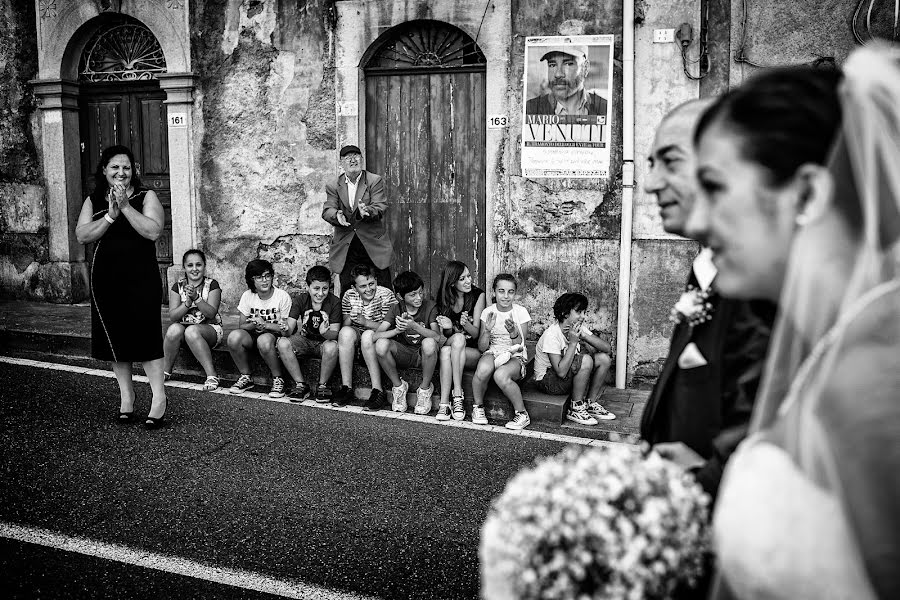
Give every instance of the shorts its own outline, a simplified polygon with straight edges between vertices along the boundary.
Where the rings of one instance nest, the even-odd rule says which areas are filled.
[[[582,358],[583,354],[580,353],[575,356],[568,372],[564,377],[560,377],[552,367],[548,368],[543,378],[535,381],[535,386],[541,391],[547,394],[554,395],[558,395],[569,394],[573,386],[573,381],[574,375],[581,369]]]
[[[394,356],[396,365],[399,369],[416,368],[420,367],[422,362],[420,348],[404,344],[391,340],[390,350]]]
[[[490,348],[481,355],[483,356],[490,355],[495,357],[495,367],[499,367],[511,360],[515,360],[519,362],[520,368],[520,379],[524,379],[526,375],[526,363],[524,357],[520,354],[512,355],[507,351],[502,348]]]
[[[218,347],[222,342],[224,338],[224,330],[222,324],[207,324],[213,328],[216,334],[216,340],[213,348]]]
[[[321,347],[325,340],[313,340],[301,334],[295,333],[288,338],[290,342],[294,354],[298,356],[310,356],[321,357]]]

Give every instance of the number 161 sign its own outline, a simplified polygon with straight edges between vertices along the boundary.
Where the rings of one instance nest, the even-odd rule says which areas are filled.
[[[168,124],[169,128],[186,128],[186,113],[170,113],[168,117]]]

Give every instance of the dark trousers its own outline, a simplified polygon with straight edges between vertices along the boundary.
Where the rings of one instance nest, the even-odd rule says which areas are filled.
[[[390,268],[380,269],[375,266],[358,237],[354,235],[349,247],[344,267],[340,274],[340,278],[341,294],[348,290],[353,283],[350,276],[350,271],[358,264],[366,264],[371,268],[376,279],[377,284],[392,290],[392,285]]]

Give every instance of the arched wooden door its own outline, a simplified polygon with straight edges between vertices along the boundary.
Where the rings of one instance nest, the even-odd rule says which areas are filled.
[[[164,208],[166,221],[163,233],[156,242],[158,262],[162,281],[161,302],[167,304],[166,271],[172,264],[171,198],[169,180],[166,93],[161,90],[155,75],[166,70],[161,48],[152,33],[143,24],[130,20],[103,26],[86,45],[80,64],[80,122],[83,189],[86,195],[95,188],[94,174],[102,150],[110,145],[121,144],[130,148],[135,156],[136,166],[143,185],[156,192]]]
[[[413,21],[387,32],[375,46],[365,66],[366,84],[366,169],[384,176],[389,207],[387,214],[388,229],[395,246],[394,273],[410,269],[420,274],[433,294],[439,282],[440,272],[447,260],[456,259],[466,263],[480,286],[484,287],[485,237],[485,58],[471,38],[453,25],[435,21]]]

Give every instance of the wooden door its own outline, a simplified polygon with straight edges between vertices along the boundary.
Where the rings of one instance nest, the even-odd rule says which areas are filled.
[[[137,170],[144,186],[155,191],[165,211],[165,227],[156,244],[157,256],[162,282],[161,303],[167,304],[166,274],[168,267],[172,265],[171,200],[169,176],[166,107],[164,101],[167,95],[154,83],[128,84],[120,83],[114,85],[94,84],[82,86],[80,101],[82,166],[82,184],[86,195],[94,189],[93,175],[103,149],[111,145],[120,144],[129,147],[135,156]],[[93,255],[90,248],[87,257]]]
[[[452,258],[466,263],[478,285],[485,288],[485,75],[483,70],[445,69],[435,72],[401,72],[366,75],[366,169],[384,176],[388,201],[387,225],[395,247],[394,273],[411,269],[421,275],[431,293],[436,291],[443,265]]]

